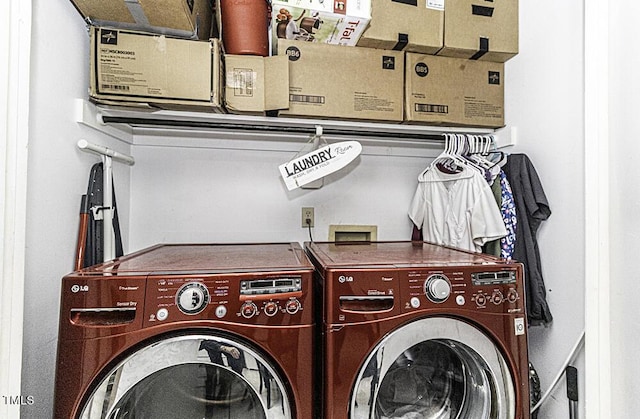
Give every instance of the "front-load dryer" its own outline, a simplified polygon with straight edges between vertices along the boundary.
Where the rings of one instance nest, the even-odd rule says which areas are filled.
[[[419,242],[329,243],[310,242],[305,245],[310,258],[317,268],[317,281],[323,301],[321,326],[323,346],[318,369],[322,377],[324,392],[321,417],[335,419],[396,419],[400,418],[443,419],[529,419],[529,399],[527,337],[522,265],[485,255]]]
[[[312,418],[312,368],[314,332],[312,286],[313,267],[298,243],[275,244],[160,245],[67,275],[63,278],[55,395],[54,418],[201,419],[234,418],[252,419]]]

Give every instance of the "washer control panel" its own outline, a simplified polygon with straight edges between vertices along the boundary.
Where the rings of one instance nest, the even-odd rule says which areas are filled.
[[[305,310],[306,306],[313,304],[308,291],[313,272],[304,273],[255,275],[185,276],[171,275],[160,277],[149,277],[145,306],[145,324],[149,325],[178,321],[216,320],[239,323],[273,325],[305,324],[312,321],[312,310]]]

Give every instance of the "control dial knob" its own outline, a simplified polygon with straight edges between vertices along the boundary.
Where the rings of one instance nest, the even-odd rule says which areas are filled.
[[[273,316],[278,313],[279,308],[277,303],[273,301],[268,301],[264,306],[264,313],[268,316]]]
[[[291,298],[286,304],[285,308],[287,312],[291,315],[296,314],[301,308],[301,304],[299,300],[295,298]]]
[[[437,303],[441,303],[447,300],[451,292],[451,285],[447,277],[443,275],[439,274],[435,274],[430,276],[425,282],[425,293],[428,299],[433,302]]]
[[[258,313],[258,309],[256,305],[252,302],[249,301],[244,303],[241,307],[241,315],[246,318],[248,319],[252,317]]]
[[[501,291],[497,290],[495,290],[492,295],[491,298],[491,302],[492,300],[493,304],[497,305],[501,304],[504,300],[504,297]]]
[[[191,283],[184,284],[178,291],[176,295],[176,304],[180,311],[185,314],[192,315],[198,314],[204,310],[209,302],[209,293],[207,288],[204,284],[197,282],[189,282]]]

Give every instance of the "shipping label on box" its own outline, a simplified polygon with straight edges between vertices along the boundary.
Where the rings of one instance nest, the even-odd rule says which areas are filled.
[[[225,105],[227,110],[232,113],[248,113],[261,114],[267,111],[285,109],[289,106],[288,88],[289,78],[289,64],[286,56],[265,57],[242,55],[227,55],[225,57],[225,69],[226,75],[225,80]]]
[[[437,1],[433,0],[372,0],[372,14],[370,23],[358,41],[358,46],[373,48],[391,49],[430,54],[435,54],[443,47],[444,17],[444,0]]]
[[[220,48],[218,40],[202,41],[172,38],[162,35],[107,28],[91,27],[90,85],[90,97],[97,101],[102,100],[171,105],[199,106],[213,110],[221,110],[220,61]]]
[[[445,25],[443,48],[438,54],[443,56],[500,62],[504,62],[517,55],[519,46],[518,0],[457,0],[447,2],[445,10]]]
[[[444,125],[497,128],[504,126],[504,63],[499,63],[408,53],[406,57],[405,102],[405,120],[409,122],[420,122],[437,125]]]
[[[272,17],[272,53],[277,55],[277,46],[278,40],[283,39],[353,46],[357,44],[358,40],[369,23],[371,16],[371,5],[370,0],[354,0],[317,2],[309,0],[291,1],[275,0],[272,6],[273,10]]]
[[[285,115],[390,121],[403,121],[403,104],[404,52],[364,48],[351,48],[342,46],[283,40],[279,45],[279,55],[286,55],[289,59],[289,109],[279,113]]]

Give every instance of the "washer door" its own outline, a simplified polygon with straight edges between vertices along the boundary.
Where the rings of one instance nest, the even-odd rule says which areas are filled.
[[[285,384],[267,360],[249,347],[227,338],[211,335],[189,335],[168,338],[142,348],[126,358],[105,376],[82,408],[80,418],[85,419],[135,419],[174,419],[178,418],[191,419],[242,418],[247,419],[287,419],[292,417],[291,409]]]
[[[511,419],[515,417],[515,395],[513,381],[506,362],[499,350],[487,336],[474,327],[464,322],[449,318],[436,317],[417,320],[390,333],[376,346],[366,360],[357,377],[350,404],[350,419],[378,418],[383,419],[402,418],[441,419],[467,418],[482,419]]]

